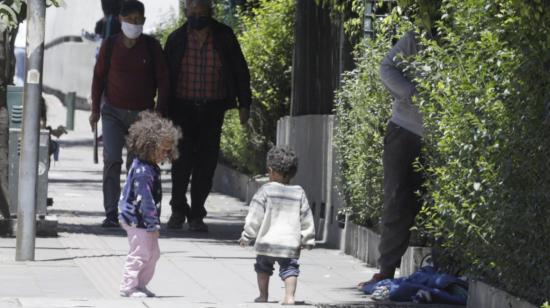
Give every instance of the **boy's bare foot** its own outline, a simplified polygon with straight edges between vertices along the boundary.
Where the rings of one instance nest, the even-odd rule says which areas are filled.
[[[284,305],[295,305],[295,300],[293,299],[285,299],[279,304]]]
[[[253,301],[256,303],[263,303],[268,301],[269,300],[265,297],[261,297],[261,296],[257,298]]]

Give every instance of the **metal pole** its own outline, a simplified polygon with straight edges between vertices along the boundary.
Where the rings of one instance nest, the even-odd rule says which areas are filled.
[[[75,105],[76,97],[76,92],[68,92],[65,97],[65,103],[67,112],[66,121],[66,128],[69,130],[74,130]]]
[[[45,0],[27,0],[27,28],[26,65],[27,71],[25,83],[23,111],[22,148],[20,156],[17,223],[16,261],[34,260],[35,254],[36,212],[37,194],[39,131],[40,100],[42,93],[42,72],[43,62],[45,27]]]

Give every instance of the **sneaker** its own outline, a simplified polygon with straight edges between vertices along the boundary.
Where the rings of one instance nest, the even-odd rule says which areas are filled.
[[[357,285],[357,289],[359,290],[363,290],[365,286],[368,286],[376,283],[383,280],[388,279],[393,279],[393,275],[390,275],[381,273],[377,273],[373,275],[373,276],[369,281],[361,282]]]
[[[107,218],[103,220],[102,225],[103,228],[119,228],[120,226],[119,222],[118,221]]]
[[[208,232],[208,226],[204,223],[202,219],[196,219],[189,222],[189,231],[202,232]]]
[[[387,286],[380,286],[375,289],[372,294],[371,297],[373,300],[382,301],[388,300],[390,296],[390,288]]]
[[[141,291],[136,290],[132,292],[129,295],[129,297],[134,298],[144,298],[149,296],[145,293]]]
[[[125,297],[140,298],[144,298],[149,296],[144,292],[137,289],[136,290],[128,291],[120,291],[120,296]]]
[[[145,287],[139,287],[135,290],[145,293],[147,296],[148,297],[154,297],[156,296],[155,293],[154,293]]]
[[[167,228],[170,229],[182,229],[185,221],[185,217],[184,215],[172,213],[167,223]]]

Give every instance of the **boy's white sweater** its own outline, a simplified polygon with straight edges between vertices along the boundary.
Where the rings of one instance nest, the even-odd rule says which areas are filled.
[[[310,247],[315,246],[315,231],[313,217],[306,195],[302,187],[295,185],[286,185],[275,182],[270,182],[263,185],[254,196],[250,204],[249,212],[246,218],[242,238],[249,240],[256,239],[254,247],[258,255],[288,258],[299,258],[301,246]]]

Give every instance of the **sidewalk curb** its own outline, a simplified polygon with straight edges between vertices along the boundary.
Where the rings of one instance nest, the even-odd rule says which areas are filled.
[[[418,304],[410,302],[392,302],[382,301],[378,302],[373,300],[372,302],[359,303],[355,303],[331,304],[320,304],[316,306],[319,308],[417,308],[421,307],[438,308],[463,308],[467,306],[453,305],[431,304]]]

